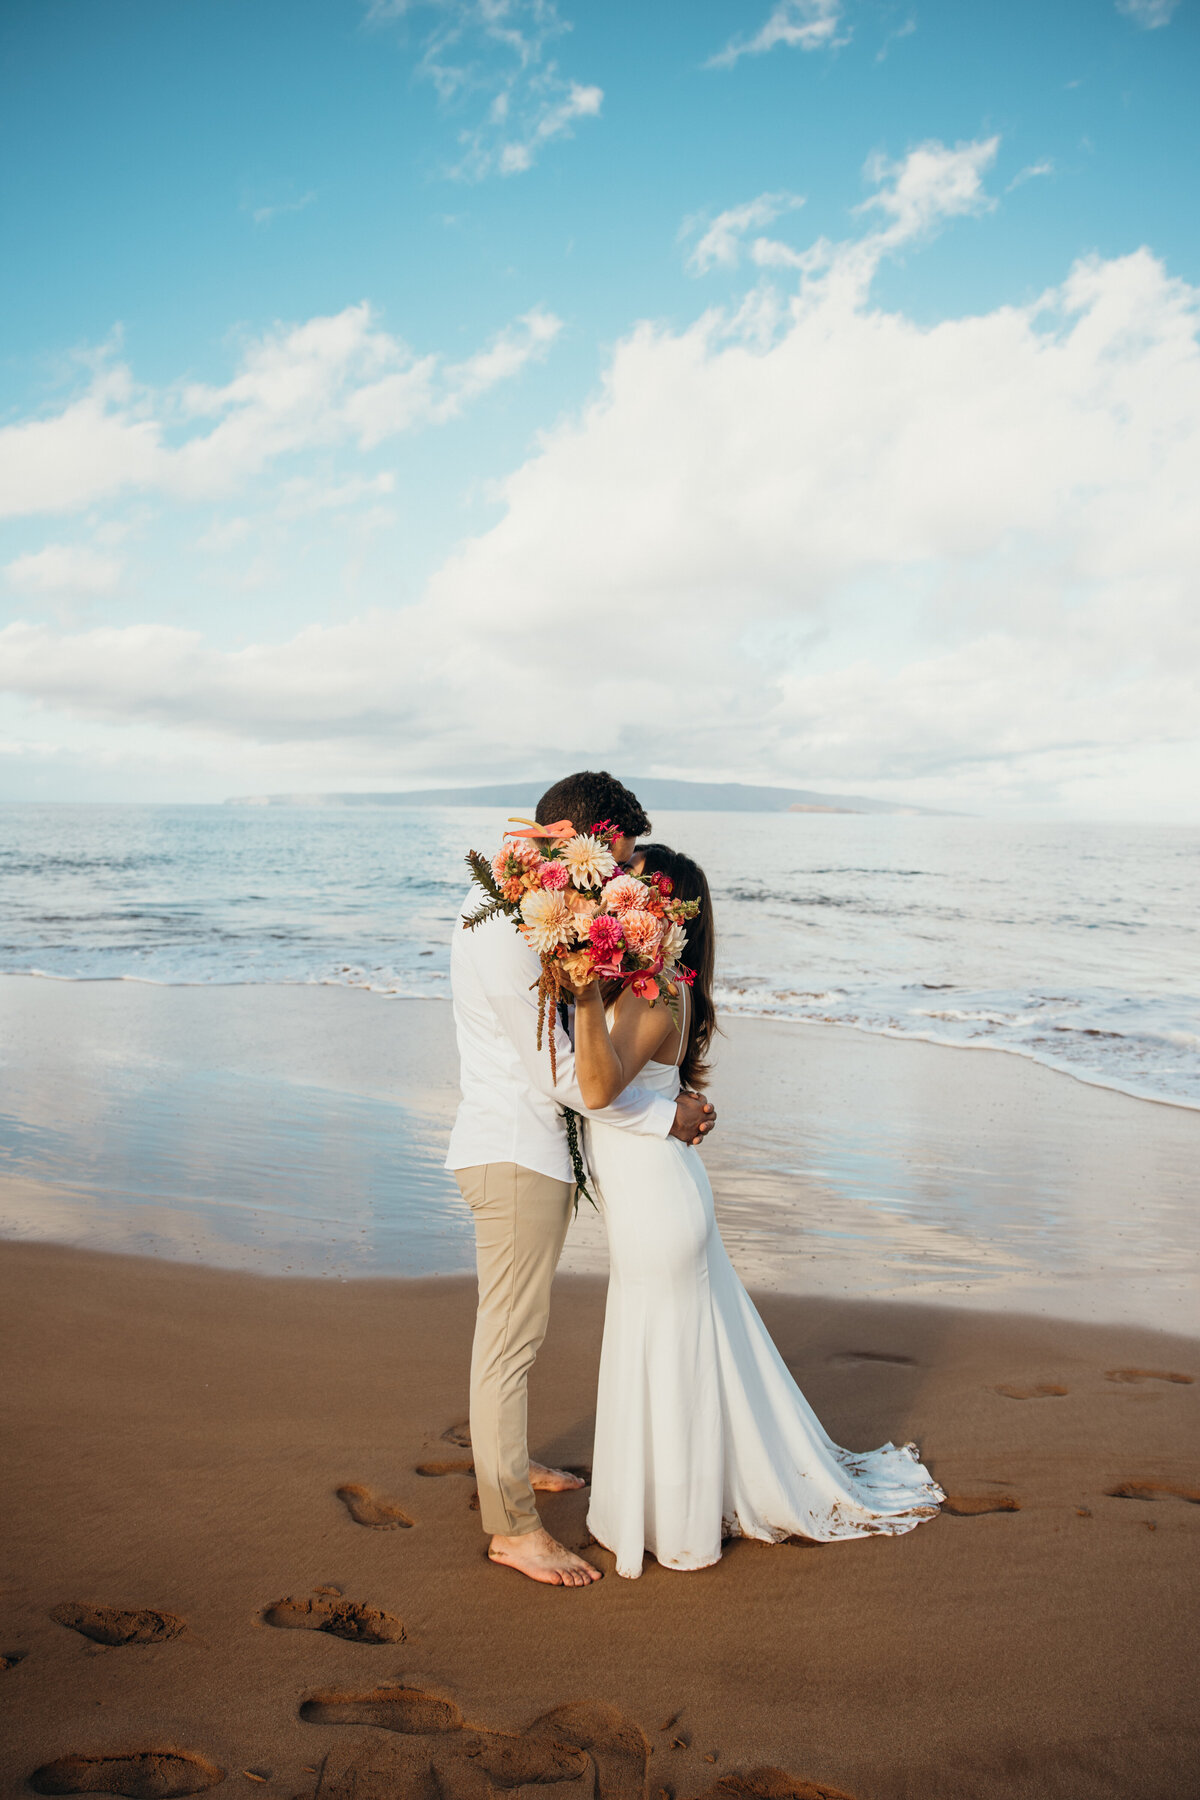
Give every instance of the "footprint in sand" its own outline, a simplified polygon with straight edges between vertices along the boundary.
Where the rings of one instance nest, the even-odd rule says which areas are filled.
[[[301,1717],[312,1722],[378,1726],[396,1735],[393,1741],[353,1739],[334,1746],[325,1758],[315,1800],[352,1800],[364,1794],[439,1792],[459,1800],[488,1800],[513,1788],[581,1782],[581,1791],[601,1800],[645,1800],[651,1746],[640,1727],[607,1705],[580,1701],[555,1708],[515,1734],[467,1726],[455,1704],[417,1690],[396,1687],[360,1694],[322,1693],[303,1703]],[[775,1767],[721,1776],[701,1800],[853,1800],[845,1791],[801,1779]],[[673,1795],[674,1786],[658,1788],[659,1796]]]
[[[395,1684],[360,1693],[325,1690],[312,1695],[300,1706],[300,1718],[311,1723],[363,1724],[410,1735],[426,1735],[460,1731],[463,1725],[462,1713],[454,1703],[412,1688]]]
[[[224,1781],[225,1771],[204,1757],[194,1753],[160,1750],[108,1756],[68,1755],[37,1768],[29,1778],[29,1787],[41,1795],[102,1794],[125,1796],[129,1800],[168,1800],[200,1793]]]
[[[852,1350],[833,1354],[826,1359],[830,1365],[842,1367],[855,1367],[864,1364],[879,1364],[903,1367],[916,1367],[916,1359],[904,1355],[866,1350]]]
[[[1121,1383],[1139,1383],[1147,1381],[1161,1381],[1184,1385],[1193,1385],[1196,1378],[1189,1374],[1179,1372],[1133,1368],[1109,1370],[1104,1376],[1109,1381]]]
[[[1012,1495],[948,1495],[941,1505],[941,1511],[957,1517],[965,1517],[996,1513],[1014,1513],[1020,1511],[1020,1502]]]
[[[455,1703],[412,1689],[394,1687],[358,1694],[331,1692],[315,1695],[301,1706],[301,1717],[310,1722],[376,1726],[399,1735],[396,1746],[357,1742],[338,1747],[326,1758],[316,1800],[350,1800],[366,1791],[420,1791],[430,1786],[459,1800],[488,1800],[497,1790],[578,1780],[594,1765],[596,1800],[644,1800],[650,1746],[640,1728],[608,1706],[580,1703],[559,1707],[535,1721],[523,1733],[513,1734],[466,1726]]]
[[[853,1796],[826,1784],[807,1781],[778,1768],[768,1766],[723,1776],[698,1800],[853,1800]]]
[[[181,1637],[187,1632],[187,1622],[177,1615],[155,1609],[127,1610],[83,1603],[66,1603],[51,1610],[50,1615],[55,1621],[98,1643],[111,1646],[158,1643]]]
[[[345,1483],[336,1490],[337,1497],[341,1500],[356,1523],[372,1529],[410,1529],[415,1523],[396,1502],[361,1484]]]
[[[469,1475],[474,1472],[474,1465],[470,1459],[426,1460],[415,1467],[415,1474],[425,1477],[439,1477],[456,1474]]]
[[[469,1422],[462,1421],[447,1428],[442,1434],[442,1440],[461,1448],[471,1448],[471,1439]]]
[[[265,1608],[263,1615],[265,1623],[276,1628],[315,1630],[352,1642],[375,1644],[391,1644],[405,1641],[405,1631],[401,1620],[381,1609],[362,1603],[350,1601],[319,1588],[310,1599],[285,1598]]]
[[[993,1391],[1000,1395],[1016,1400],[1027,1400],[1033,1398],[1066,1396],[1069,1391],[1067,1387],[1052,1383],[1043,1383],[1026,1386],[1011,1384],[1001,1384],[996,1386]]]
[[[1200,1488],[1157,1482],[1126,1482],[1104,1491],[1108,1497],[1146,1501],[1154,1501],[1173,1498],[1200,1505]]]
[[[22,1661],[27,1653],[21,1651],[0,1654],[0,1673],[9,1671]]]

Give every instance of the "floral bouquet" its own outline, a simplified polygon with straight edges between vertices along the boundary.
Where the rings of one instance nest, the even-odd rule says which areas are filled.
[[[684,924],[698,914],[700,902],[674,899],[672,881],[664,875],[635,876],[619,868],[611,848],[618,831],[608,819],[582,834],[567,820],[544,826],[516,818],[499,852],[490,861],[474,850],[465,859],[486,899],[464,923],[469,930],[499,913],[504,913],[541,958],[536,1048],[541,1049],[547,1011],[593,979],[616,979],[650,1002],[674,999],[680,982],[690,986],[695,973],[679,961],[687,941]],[[548,1033],[552,1080],[557,1076],[554,1029]]]

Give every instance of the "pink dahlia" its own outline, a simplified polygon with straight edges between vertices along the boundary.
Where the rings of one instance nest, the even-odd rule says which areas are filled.
[[[567,887],[570,881],[570,874],[565,864],[558,860],[542,861],[538,871],[542,888],[553,891],[561,890]]]
[[[621,947],[623,934],[621,925],[613,916],[601,915],[592,921],[589,931],[590,942],[601,957],[606,961],[614,958]]]

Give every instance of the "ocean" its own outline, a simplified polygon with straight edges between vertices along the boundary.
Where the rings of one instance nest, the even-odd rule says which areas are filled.
[[[1139,1097],[1200,1108],[1200,827],[1079,823],[1019,823],[951,817],[674,812],[655,817],[655,836],[700,859],[710,876],[718,935],[718,1001],[727,1010],[963,1046],[999,1048]],[[74,981],[137,980],[164,984],[331,983],[365,987],[393,997],[448,995],[449,938],[466,888],[465,851],[495,849],[507,821],[500,813],[473,808],[30,805],[0,806],[0,971]]]

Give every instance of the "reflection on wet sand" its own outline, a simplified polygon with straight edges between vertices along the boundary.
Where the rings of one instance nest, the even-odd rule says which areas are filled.
[[[474,1262],[470,1219],[441,1163],[457,1092],[450,1008],[331,987],[160,988],[138,983],[67,984],[8,977],[0,982],[4,1092],[0,1110],[0,1233],[272,1272],[411,1275],[468,1271]],[[934,1299],[1190,1327],[1196,1241],[1186,1194],[1200,1144],[1200,1115],[1091,1088],[1018,1059],[759,1019],[731,1019],[713,1085],[722,1125],[707,1151],[726,1243],[749,1285],[783,1290]],[[584,1206],[568,1240],[564,1269],[595,1273],[606,1266],[601,1222]]]

